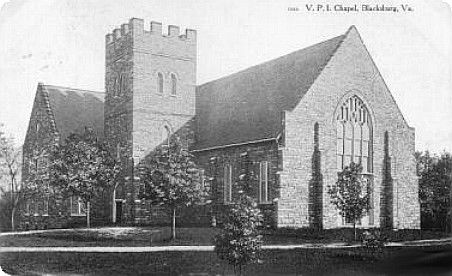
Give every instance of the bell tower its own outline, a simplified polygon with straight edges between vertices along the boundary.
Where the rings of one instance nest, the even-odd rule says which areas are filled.
[[[169,25],[166,33],[162,33],[162,23],[151,22],[149,29],[145,28],[143,19],[132,18],[125,24],[106,35],[106,63],[105,86],[106,90],[105,109],[105,137],[115,153],[121,161],[125,182],[118,184],[115,201],[121,200],[125,201],[125,206],[121,206],[125,221],[130,222],[140,222],[142,218],[137,215],[136,204],[137,199],[136,195],[139,188],[139,180],[134,179],[134,169],[141,161],[160,145],[166,142],[169,135],[179,134],[189,141],[192,132],[190,126],[195,113],[195,102],[197,47],[196,30],[186,29],[182,35],[178,26]],[[112,206],[113,214],[116,208]]]

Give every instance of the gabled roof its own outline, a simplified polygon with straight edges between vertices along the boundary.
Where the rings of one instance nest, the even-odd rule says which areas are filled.
[[[44,97],[44,100],[48,105],[55,124],[56,130],[60,135],[60,141],[64,141],[71,133],[79,133],[84,131],[85,127],[91,128],[96,133],[98,138],[103,138],[104,134],[104,93],[57,86],[39,84]]]
[[[203,149],[277,138],[282,130],[283,113],[296,107],[341,43],[346,35],[342,35],[328,40],[253,67],[220,79],[198,86],[196,93],[197,129],[198,135],[195,150]]]

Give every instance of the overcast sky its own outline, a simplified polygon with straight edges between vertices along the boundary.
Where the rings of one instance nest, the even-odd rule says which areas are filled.
[[[438,152],[445,150],[452,151],[452,25],[450,9],[439,1],[380,1],[380,3],[409,4],[415,11],[407,13],[378,12],[366,13],[308,13],[304,5],[324,3],[328,1],[275,1],[271,0],[247,1],[168,1],[137,0],[133,1],[89,0],[0,0],[0,116],[0,122],[4,123],[6,131],[15,136],[19,144],[23,142],[38,81],[48,84],[100,91],[104,91],[104,49],[105,35],[132,17],[144,18],[146,26],[151,20],[163,22],[164,26],[169,24],[192,28],[198,30],[198,57],[197,80],[198,84],[221,77],[245,68],[277,57],[344,33],[351,24],[356,26],[409,124],[416,128],[416,149]],[[330,1],[331,4],[363,3],[377,1]],[[288,12],[287,7],[300,7],[300,12]]]

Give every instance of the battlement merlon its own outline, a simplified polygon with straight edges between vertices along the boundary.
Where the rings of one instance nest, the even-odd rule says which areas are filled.
[[[162,34],[162,23],[153,21],[151,21],[150,25],[150,29],[151,33],[158,34]]]
[[[179,36],[180,30],[179,26],[172,25],[168,25],[168,36],[172,37],[177,36]]]
[[[173,38],[177,37],[181,40],[190,41],[196,42],[196,30],[186,28],[185,34],[180,34],[180,30],[179,26],[172,25],[168,25],[168,31],[167,35],[163,34],[162,29],[162,23],[153,21],[150,24],[150,30],[146,31],[144,28],[144,20],[137,18],[133,18],[128,21],[130,22],[121,25],[121,28],[116,28],[113,32],[106,35],[106,44],[109,44],[121,39],[123,37],[130,33],[135,36],[136,35],[140,36],[146,34],[159,35],[164,38]]]
[[[127,23],[121,25],[121,35],[123,36],[129,33],[129,24],[125,24]]]

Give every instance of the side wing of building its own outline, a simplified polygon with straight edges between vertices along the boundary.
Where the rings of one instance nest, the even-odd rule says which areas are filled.
[[[53,196],[48,191],[48,177],[49,155],[52,146],[57,143],[61,143],[72,133],[79,133],[86,127],[93,129],[99,137],[103,138],[103,93],[46,85],[39,83],[37,88],[26,135],[23,146],[22,181],[25,186],[36,186],[35,192],[28,195],[20,209],[20,227],[24,229],[49,228],[55,228],[79,224],[84,222],[83,204],[76,199],[65,199]]]

